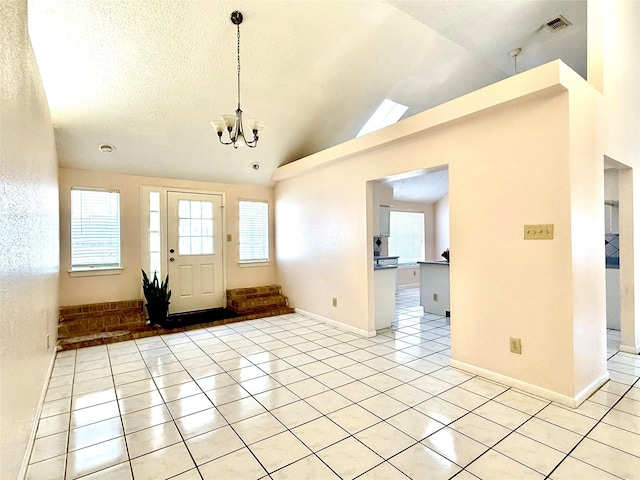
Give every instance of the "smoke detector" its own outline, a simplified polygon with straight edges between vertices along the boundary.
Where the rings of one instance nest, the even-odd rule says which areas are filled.
[[[557,31],[572,25],[566,18],[559,14],[557,17],[549,21],[545,24],[548,29],[552,31]]]

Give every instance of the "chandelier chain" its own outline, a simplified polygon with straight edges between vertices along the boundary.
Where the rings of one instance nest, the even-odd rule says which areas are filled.
[[[238,90],[238,109],[240,109],[240,26],[241,25],[237,24],[237,72],[238,80],[237,84]]]

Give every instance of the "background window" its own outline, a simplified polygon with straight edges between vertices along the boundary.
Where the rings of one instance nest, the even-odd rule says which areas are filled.
[[[268,225],[268,203],[263,201],[239,201],[239,262],[265,262],[269,260]]]
[[[119,192],[113,191],[82,189],[71,189],[71,268],[78,270],[93,268],[120,268],[120,237]]]
[[[388,242],[388,252],[390,256],[399,256],[398,264],[413,264],[419,261],[424,261],[425,253],[424,230],[424,213],[410,212],[390,211],[390,234]]]

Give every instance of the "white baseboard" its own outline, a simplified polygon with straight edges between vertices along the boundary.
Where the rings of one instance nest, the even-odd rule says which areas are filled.
[[[39,420],[42,410],[52,372],[54,365],[57,352],[55,345],[54,345],[52,350],[52,355],[43,387],[41,393],[41,394],[33,420],[31,431],[22,463],[18,476],[18,480],[22,480],[26,477],[27,469],[29,464],[30,456],[32,450],[35,442]]]
[[[294,308],[296,312],[314,319],[331,325],[343,330],[363,336],[368,337],[372,337],[376,336],[376,331],[369,331],[354,327],[323,316],[297,308]]]
[[[450,363],[452,367],[478,375],[485,378],[539,397],[572,408],[576,408],[603,385],[609,378],[609,374],[607,370],[575,396],[572,397],[550,390],[510,377],[463,362],[451,358]]]
[[[636,355],[640,354],[640,346],[632,346],[622,345],[622,343],[619,347],[619,351],[621,352],[628,353],[635,355]]]

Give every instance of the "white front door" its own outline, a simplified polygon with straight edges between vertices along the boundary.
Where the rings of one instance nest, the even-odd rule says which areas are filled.
[[[168,216],[167,227],[168,269],[172,294],[169,313],[184,312],[225,306],[225,299],[223,282],[222,233],[222,196],[217,194],[203,194],[169,191],[167,195]]]

